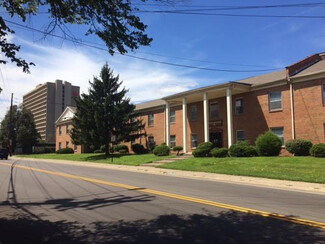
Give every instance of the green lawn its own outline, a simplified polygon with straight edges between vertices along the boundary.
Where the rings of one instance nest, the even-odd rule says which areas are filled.
[[[101,153],[95,153],[73,154],[57,154],[53,153],[51,154],[43,154],[23,155],[19,155],[19,157],[29,158],[50,159],[70,160],[73,161],[80,161],[97,162],[102,163],[117,164],[137,166],[143,164],[168,158],[176,156],[156,156],[153,154],[143,154],[139,155],[129,154],[126,155],[114,154],[113,161],[111,160],[113,156],[108,156],[108,157]]]
[[[325,183],[325,158],[303,157],[263,157],[241,158],[192,158],[159,166],[159,167],[163,168],[193,171],[198,171],[224,174],[261,177],[267,178],[309,182],[320,183]]]

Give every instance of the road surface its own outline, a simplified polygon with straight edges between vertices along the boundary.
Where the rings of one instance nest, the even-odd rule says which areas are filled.
[[[314,194],[235,184],[141,173],[80,166],[20,160],[2,160],[0,166],[0,243],[131,243],[325,243],[325,195]]]

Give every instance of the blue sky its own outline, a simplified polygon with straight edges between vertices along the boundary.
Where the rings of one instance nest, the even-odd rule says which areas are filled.
[[[150,47],[142,47],[132,55],[160,61],[201,67],[239,71],[247,71],[283,68],[305,57],[325,50],[325,19],[283,18],[263,18],[241,17],[186,15],[160,13],[139,13],[140,18],[148,25],[147,34],[154,39]],[[200,70],[171,66],[144,61],[118,55],[111,56],[106,52],[75,44],[52,37],[44,37],[38,33],[24,30],[10,25],[17,33],[9,38],[22,46],[20,56],[37,64],[31,70],[31,75],[24,74],[12,64],[1,65],[0,85],[4,90],[0,95],[0,118],[2,118],[9,104],[10,92],[15,93],[15,103],[21,102],[23,94],[34,88],[37,84],[58,79],[66,80],[81,87],[82,92],[87,92],[88,82],[94,76],[98,75],[101,67],[106,61],[114,70],[115,74],[119,74],[126,87],[130,89],[129,95],[134,103],[158,98],[174,93],[202,86],[237,80],[267,72],[220,72]],[[248,1],[184,0],[175,2],[174,6],[148,5],[137,5],[141,10],[179,10],[198,9],[197,5],[208,8],[215,6],[242,6],[311,3],[307,1]],[[216,11],[210,13],[261,15],[295,15],[323,16],[325,5],[309,7],[256,9]],[[104,45],[96,36],[84,37],[85,28],[81,26],[68,26],[75,37],[100,45]],[[38,29],[44,29],[49,20],[46,14],[30,18],[23,24]],[[7,19],[20,23],[19,19],[15,18],[11,19],[1,11],[2,15]],[[62,35],[59,30],[55,34]],[[147,2],[157,4],[157,2],[151,1]],[[142,1],[133,1],[140,4]],[[164,55],[158,56],[152,54]]]

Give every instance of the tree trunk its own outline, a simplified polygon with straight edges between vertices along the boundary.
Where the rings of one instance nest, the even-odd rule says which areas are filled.
[[[110,152],[109,143],[105,144],[105,155],[108,155],[106,156],[110,155]]]

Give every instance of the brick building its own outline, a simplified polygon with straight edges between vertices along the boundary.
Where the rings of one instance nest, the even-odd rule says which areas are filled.
[[[216,147],[228,147],[240,140],[246,140],[253,144],[258,136],[268,130],[272,131],[280,137],[284,144],[287,140],[296,139],[308,139],[315,143],[325,142],[325,53],[313,55],[287,67],[282,70],[233,82],[229,82],[195,89],[136,105],[136,110],[141,113],[141,118],[145,124],[146,136],[129,143],[129,147],[134,143],[141,143],[147,147],[152,143],[159,145],[164,142],[171,147],[177,145],[183,146],[185,152],[191,152],[202,142],[211,141]],[[56,144],[57,148],[73,145],[66,131],[67,125],[71,125],[71,119],[63,120],[70,111],[74,111],[73,108],[67,108],[57,121],[57,140]],[[77,147],[75,152],[83,152],[82,148]],[[60,127],[62,131],[60,135]]]
[[[74,145],[72,141],[70,136],[70,132],[72,128],[72,118],[73,118],[77,108],[68,106],[63,112],[60,116],[55,123],[56,127],[56,150],[58,150],[62,148],[68,148],[68,147],[73,149],[75,153],[80,153],[84,152],[84,147],[80,145]]]
[[[204,87],[168,96],[158,100],[138,104],[136,109],[141,113],[141,117],[145,123],[147,136],[136,141],[145,145],[150,141],[159,144],[165,142],[170,146],[179,145],[183,146],[185,152],[191,152],[199,143],[210,141],[219,147],[228,147],[240,140],[246,140],[253,144],[258,135],[270,130],[277,134],[284,142],[293,139],[308,139],[315,143],[324,142],[325,132],[325,53],[313,55],[294,64],[289,66],[282,70],[233,82]]]

